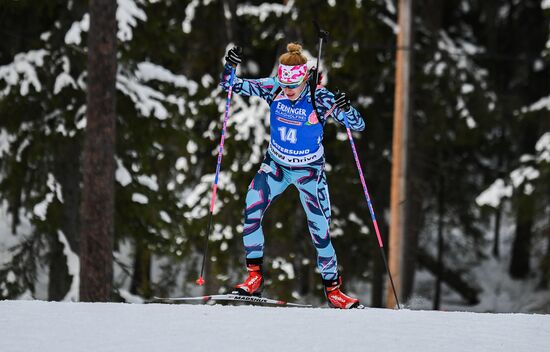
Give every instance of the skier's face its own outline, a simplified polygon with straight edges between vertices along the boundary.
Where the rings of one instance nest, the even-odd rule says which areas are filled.
[[[299,97],[304,89],[307,82],[305,81],[298,85],[300,86],[294,88],[284,87],[283,90],[285,94],[289,99],[294,101],[295,100]]]

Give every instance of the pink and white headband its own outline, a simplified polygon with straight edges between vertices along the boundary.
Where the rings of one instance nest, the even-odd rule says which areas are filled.
[[[299,65],[292,65],[294,66],[289,65],[279,64],[278,71],[277,80],[278,78],[279,83],[286,85],[292,85],[301,83],[307,75],[307,64]]]

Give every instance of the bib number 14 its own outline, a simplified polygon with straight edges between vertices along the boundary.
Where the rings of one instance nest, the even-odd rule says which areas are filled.
[[[284,127],[279,127],[278,130],[280,133],[280,137],[283,142],[288,142],[292,144],[296,144],[297,140],[297,130],[293,128],[287,128],[283,126]]]

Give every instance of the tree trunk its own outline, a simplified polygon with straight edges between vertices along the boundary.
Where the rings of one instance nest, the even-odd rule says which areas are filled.
[[[79,242],[78,238],[79,230],[79,212],[81,175],[79,159],[81,150],[80,142],[75,139],[59,145],[56,151],[56,158],[55,177],[59,182],[62,188],[63,194],[63,203],[61,213],[61,228],[70,246],[70,250],[78,254],[79,252]],[[67,259],[63,252],[64,248],[63,244],[59,240],[57,234],[52,234],[49,274],[48,295],[48,300],[58,301],[62,300],[66,295],[70,288],[73,278],[68,272]]]
[[[442,285],[443,265],[443,257],[444,245],[443,230],[444,224],[443,220],[444,214],[444,204],[445,200],[444,193],[444,179],[442,174],[440,172],[439,179],[437,205],[438,212],[437,249],[437,256],[436,277],[434,298],[433,305],[433,310],[439,310],[441,303],[441,289]]]
[[[463,273],[451,270],[442,266],[439,270],[441,270],[441,280],[453,289],[465,299],[468,304],[474,305],[480,303],[479,297],[480,289],[469,285],[467,281],[462,278]],[[438,269],[437,262],[434,258],[423,252],[419,252],[418,259],[419,264],[435,274]]]
[[[504,151],[506,147],[505,130],[505,125],[502,120],[508,117],[503,115],[502,109],[498,109],[500,122],[499,133],[499,145],[497,157],[497,169],[499,174],[499,178],[504,178],[506,174],[504,170]],[[495,222],[494,237],[493,248],[492,253],[495,258],[500,258],[500,231],[502,215],[503,208],[502,205],[502,200],[498,206],[495,213]]]
[[[413,26],[412,0],[398,0],[398,20],[400,28],[397,39],[394,105],[394,121],[392,141],[392,169],[391,173],[390,232],[388,247],[389,247],[389,269],[395,279],[395,287],[398,298],[403,298],[403,283],[407,280],[406,276],[409,272],[406,267],[408,261],[407,248],[410,243],[407,237],[408,225],[409,196],[408,189],[408,168],[410,164],[408,156],[409,148],[410,124],[410,71],[412,67],[411,56],[413,46],[411,33]],[[386,305],[393,308],[397,303],[392,292],[388,289]]]
[[[543,259],[541,263],[540,270],[541,268],[541,280],[539,284],[539,288],[542,289],[547,289],[550,278],[550,227],[546,227],[547,245],[546,254]]]
[[[424,196],[420,188],[420,184],[419,180],[422,180],[422,172],[418,166],[414,145],[409,144],[409,160],[407,184],[408,195],[407,198],[407,214],[405,226],[406,230],[403,247],[403,265],[402,270],[401,297],[404,302],[408,301],[412,295],[414,290],[414,283],[417,264],[418,241],[420,230],[424,221],[424,215],[422,209],[422,201]],[[413,138],[412,134],[413,129],[411,128],[410,142]]]
[[[63,252],[64,246],[58,239],[57,234],[52,234],[50,237],[49,271],[48,294],[48,300],[53,301],[61,301],[65,297],[71,286],[72,276],[69,275],[66,256]]]
[[[522,279],[527,277],[530,271],[530,254],[531,240],[533,233],[534,201],[533,195],[524,195],[523,188],[519,190],[518,201],[518,206],[516,218],[516,231],[513,243],[509,272],[512,277],[518,279]]]
[[[152,290],[151,289],[151,252],[143,242],[137,242],[135,251],[134,266],[132,281],[130,287],[130,292],[143,297],[150,298]]]
[[[237,7],[237,0],[222,0],[222,10],[225,14],[226,10],[231,16],[230,18],[223,13],[223,17],[225,20],[225,30],[224,32],[226,36],[226,42],[235,43],[236,35],[235,31],[236,27]]]
[[[83,189],[81,209],[81,268],[80,301],[109,301],[111,297],[113,273],[113,256],[115,164],[116,88],[116,53],[117,45],[116,4],[116,0],[90,0],[90,25],[88,39],[87,122],[83,154]]]
[[[496,210],[495,218],[495,222],[494,237],[492,253],[494,257],[494,258],[499,259],[500,257],[500,232],[502,213],[502,206],[503,205],[499,204]]]

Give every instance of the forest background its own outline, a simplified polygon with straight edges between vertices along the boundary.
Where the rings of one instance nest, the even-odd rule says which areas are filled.
[[[313,65],[318,38],[311,21],[316,20],[332,34],[323,54],[324,83],[329,89],[346,91],[366,120],[366,132],[353,134],[385,242],[388,230],[397,18],[396,4],[393,0],[246,2],[231,0],[174,1],[117,0],[117,97],[114,282],[113,300],[138,301],[157,295],[184,295],[204,292],[194,284],[200,269],[221,126],[226,97],[218,85],[226,49],[237,44],[244,48],[244,61],[237,73],[242,77],[265,77],[274,74],[278,57],[290,40],[302,43]],[[550,1],[526,0],[427,0],[414,2],[411,90],[411,195],[414,220],[408,232],[418,245],[409,253],[412,283],[400,293],[409,307],[550,312]],[[10,0],[0,2],[0,203],[2,211],[0,238],[0,299],[31,298],[53,300],[78,300],[78,266],[82,180],[81,158],[86,120],[86,57],[89,26],[88,1],[48,1]],[[268,107],[259,99],[234,96],[229,120],[204,289],[206,293],[227,292],[244,275],[244,253],[241,242],[242,218],[246,189],[264,155],[269,138]],[[324,138],[333,217],[331,232],[348,290],[373,307],[385,305],[386,275],[345,131],[335,123],[327,124]],[[271,207],[265,220],[268,296],[313,302],[322,300],[320,276],[315,271],[315,254],[296,192],[290,190]]]

